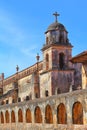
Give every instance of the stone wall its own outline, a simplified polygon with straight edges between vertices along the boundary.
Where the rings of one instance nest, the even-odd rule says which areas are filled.
[[[22,123],[15,125],[17,124],[14,124],[9,125],[9,124],[4,125],[0,125],[0,130],[87,130],[87,125],[58,125],[56,128],[52,125],[45,125],[47,124],[44,125],[40,124],[42,125],[38,124],[32,124],[34,125],[30,124],[20,124]]]
[[[77,90],[77,91],[64,94],[57,95],[40,99],[36,99],[27,101],[20,102],[9,104],[1,105],[0,108],[0,130],[38,130],[87,130],[87,109],[87,91],[86,89],[84,90]],[[58,107],[60,106],[64,106],[67,118],[66,119],[65,118],[66,122],[62,121],[64,120],[64,117],[61,119],[59,119],[61,114],[63,107]],[[31,120],[33,122],[28,123],[26,112],[29,108],[32,119],[31,117]],[[77,113],[76,115],[72,113],[74,109],[78,110],[79,112],[77,116]],[[13,121],[12,118],[12,110],[14,113],[15,118]],[[79,109],[75,107],[73,107],[77,105],[79,105]],[[73,125],[74,119],[78,119],[77,120]],[[79,116],[82,115],[79,120],[77,117]],[[38,118],[42,119],[40,123]],[[57,108],[62,108],[61,111]],[[47,114],[47,109],[49,110]],[[58,114],[58,110],[60,111]],[[21,112],[18,111],[20,110]],[[79,114],[80,113],[81,111],[81,114]],[[2,116],[3,113],[3,118]],[[20,116],[20,121],[19,119]],[[79,121],[82,120],[81,122]],[[50,114],[49,112],[50,110]],[[60,120],[60,122],[58,121]],[[7,113],[9,114],[6,114]]]

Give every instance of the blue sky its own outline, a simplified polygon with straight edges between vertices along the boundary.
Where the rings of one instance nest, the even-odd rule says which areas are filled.
[[[0,0],[0,73],[4,72],[5,76],[5,78],[15,73],[16,71],[16,65],[18,65],[20,69],[20,71],[36,63],[36,56],[38,52],[41,58],[39,59],[42,60],[42,54],[41,49],[43,45],[45,42],[45,37],[44,33],[49,25],[54,22],[54,16],[52,15],[56,10],[60,15],[58,21],[63,24],[66,28],[68,32],[68,36],[70,41],[74,47],[73,48],[72,55],[74,56],[83,51],[87,50],[87,0]]]

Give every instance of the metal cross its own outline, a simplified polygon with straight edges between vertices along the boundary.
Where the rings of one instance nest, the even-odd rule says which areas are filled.
[[[59,15],[57,12],[53,13],[54,17],[55,15],[55,20],[57,23],[57,18],[60,14]]]

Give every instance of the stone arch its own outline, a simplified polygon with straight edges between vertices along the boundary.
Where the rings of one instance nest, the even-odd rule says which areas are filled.
[[[83,108],[81,103],[77,101],[77,103],[76,101],[73,105],[72,112],[72,116],[73,124],[83,124]]]
[[[65,105],[62,103],[60,103],[57,108],[57,120],[58,124],[66,124],[67,123],[66,110]]]
[[[39,106],[36,106],[34,113],[35,117],[35,123],[42,123],[42,117],[41,110]]]
[[[3,125],[4,121],[4,116],[2,111],[1,113],[1,122]]]
[[[52,109],[50,105],[47,105],[45,109],[45,122],[51,124],[53,123],[53,118]]]
[[[63,52],[62,52],[60,53],[59,54],[59,67],[62,71],[64,68],[65,56]]]
[[[12,109],[11,114],[11,122],[14,123],[15,123],[15,113]]]
[[[26,123],[32,123],[32,118],[30,109],[28,108],[26,111]]]
[[[6,123],[9,123],[9,114],[8,110],[6,110],[5,115]]]
[[[18,122],[23,122],[23,114],[21,109],[19,109],[18,112]]]

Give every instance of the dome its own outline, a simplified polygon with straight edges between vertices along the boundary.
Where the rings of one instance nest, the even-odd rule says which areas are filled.
[[[57,30],[65,30],[66,32],[66,30],[63,24],[56,22],[54,23],[53,23],[50,25],[49,26],[47,29],[47,30],[45,33],[49,32],[47,31]]]

